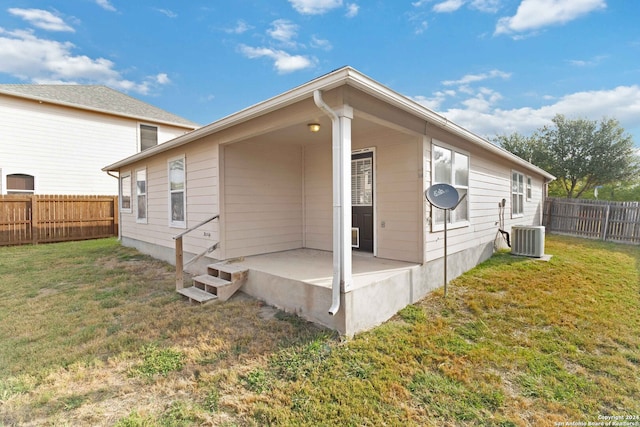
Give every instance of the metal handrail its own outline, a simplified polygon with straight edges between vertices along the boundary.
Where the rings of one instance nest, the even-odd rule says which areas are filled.
[[[219,214],[217,214],[212,217],[206,220],[205,220],[198,224],[186,230],[175,236],[173,236],[174,241],[175,240],[187,234],[215,219],[219,218]]]

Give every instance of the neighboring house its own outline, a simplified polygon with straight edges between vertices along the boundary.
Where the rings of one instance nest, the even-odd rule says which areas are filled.
[[[208,262],[249,270],[241,290],[275,306],[330,327],[348,336],[383,322],[406,305],[415,302],[443,284],[443,242],[444,214],[427,203],[424,192],[434,183],[449,183],[467,196],[452,214],[448,228],[448,274],[451,279],[492,256],[502,211],[502,199],[506,199],[505,228],[509,231],[513,225],[540,225],[547,183],[555,177],[347,66],[166,143],[106,166],[103,170],[121,175],[121,194],[128,194],[135,188],[132,206],[123,206],[120,218],[122,243],[171,262],[177,262],[173,237],[219,213],[219,218],[183,236],[185,252],[191,255],[204,254]],[[202,273],[203,265],[193,263],[194,273]]]
[[[100,171],[104,165],[187,133],[197,128],[197,124],[104,86],[82,85],[56,85],[0,84],[0,194],[24,193],[34,194],[93,195],[116,195],[118,190],[118,181]]]

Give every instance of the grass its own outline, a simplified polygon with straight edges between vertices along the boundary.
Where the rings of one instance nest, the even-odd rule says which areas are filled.
[[[266,307],[253,299],[235,298],[222,305],[190,306],[175,295],[172,267],[119,245],[113,239],[0,249],[0,425],[235,426],[280,425],[549,426],[572,422],[596,423],[604,416],[640,416],[640,248],[547,235],[546,251],[554,257],[547,263],[501,253],[450,283],[446,300],[440,290],[399,312],[392,320],[349,341],[285,313],[263,317]]]

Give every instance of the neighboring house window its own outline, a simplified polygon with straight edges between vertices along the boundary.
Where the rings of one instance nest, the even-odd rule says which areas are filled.
[[[7,181],[6,185],[7,193],[10,194],[34,194],[34,178],[32,175],[22,174],[10,174],[12,175],[7,175],[6,180]]]
[[[516,171],[512,171],[512,217],[522,216],[524,212],[524,175]]]
[[[154,126],[140,124],[140,151],[143,151],[155,146],[158,144],[158,127]]]
[[[137,215],[136,220],[138,222],[147,223],[147,188],[146,169],[136,171],[136,205]]]
[[[186,176],[185,171],[185,157],[180,158],[169,161],[168,165],[169,173],[169,192],[170,226],[185,227],[186,225],[185,215],[186,209],[185,180]]]
[[[469,185],[469,156],[452,148],[439,145],[433,144],[432,159],[432,184],[442,183],[451,184],[458,192],[460,198],[468,193]],[[469,203],[467,195],[460,203],[455,210],[450,211],[449,224],[457,224],[461,226],[467,225],[469,220],[469,214],[468,209]],[[441,209],[433,208],[432,211],[433,224],[436,226],[444,226],[445,211]]]
[[[526,197],[526,200],[529,201],[532,199],[532,178],[529,176],[527,176]]]
[[[121,175],[120,180],[120,207],[121,211],[130,213],[132,208],[131,203],[131,197],[132,193],[131,184],[131,172],[126,172]]]

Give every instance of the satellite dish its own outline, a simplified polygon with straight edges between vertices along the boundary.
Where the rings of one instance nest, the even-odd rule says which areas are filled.
[[[428,201],[434,206],[441,209],[452,209],[456,207],[459,201],[459,195],[456,189],[452,186],[445,183],[439,183],[431,186],[425,191],[425,195]]]

